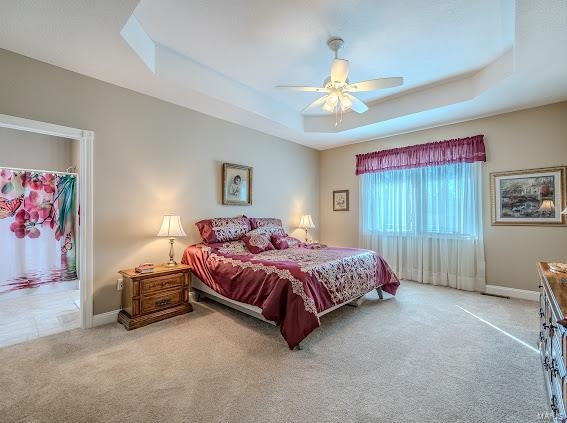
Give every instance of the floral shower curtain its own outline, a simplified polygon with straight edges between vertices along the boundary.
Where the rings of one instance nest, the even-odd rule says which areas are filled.
[[[0,295],[14,290],[37,287],[44,284],[77,279],[76,254],[76,191],[77,179],[76,175],[33,171],[23,171],[0,167]]]

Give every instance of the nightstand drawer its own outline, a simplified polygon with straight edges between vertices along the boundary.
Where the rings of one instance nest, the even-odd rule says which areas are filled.
[[[161,294],[150,297],[146,297],[141,300],[141,313],[144,314],[163,309],[182,303],[182,292],[179,288],[179,290],[168,291]]]
[[[143,297],[161,290],[173,288],[177,288],[182,286],[185,278],[185,274],[174,274],[172,275],[167,275],[148,278],[142,280],[141,285],[141,293]]]
[[[174,267],[161,265],[155,266],[154,272],[149,274],[141,274],[132,269],[119,270],[119,273],[123,276],[122,309],[118,316],[118,320],[128,331],[155,322],[192,311],[192,307],[189,301],[189,282],[190,266],[181,264]]]

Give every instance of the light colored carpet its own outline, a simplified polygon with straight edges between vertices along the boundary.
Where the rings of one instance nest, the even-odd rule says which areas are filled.
[[[86,330],[75,330],[0,349],[0,419],[4,422],[79,422],[196,422],[200,421],[237,422],[535,422],[547,409],[538,354],[460,309],[457,304],[535,347],[538,333],[537,303],[488,297],[445,288],[403,282],[396,298],[379,301],[374,293],[358,308],[344,307],[323,317],[321,326],[304,341],[302,351],[289,351],[277,328],[210,301],[196,304],[192,313],[128,332],[117,324]]]

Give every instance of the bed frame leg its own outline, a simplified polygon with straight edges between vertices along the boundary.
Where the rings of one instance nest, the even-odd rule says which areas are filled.
[[[380,300],[381,299],[382,301],[383,297],[383,293],[381,287],[377,287],[376,290],[377,293]]]

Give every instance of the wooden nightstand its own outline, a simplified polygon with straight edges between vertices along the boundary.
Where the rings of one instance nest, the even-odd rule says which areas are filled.
[[[118,316],[118,322],[122,323],[128,331],[157,321],[192,311],[193,309],[189,301],[189,290],[190,266],[181,264],[174,267],[169,267],[161,265],[155,267],[155,272],[143,274],[137,273],[132,269],[118,271],[123,276],[122,309]]]

